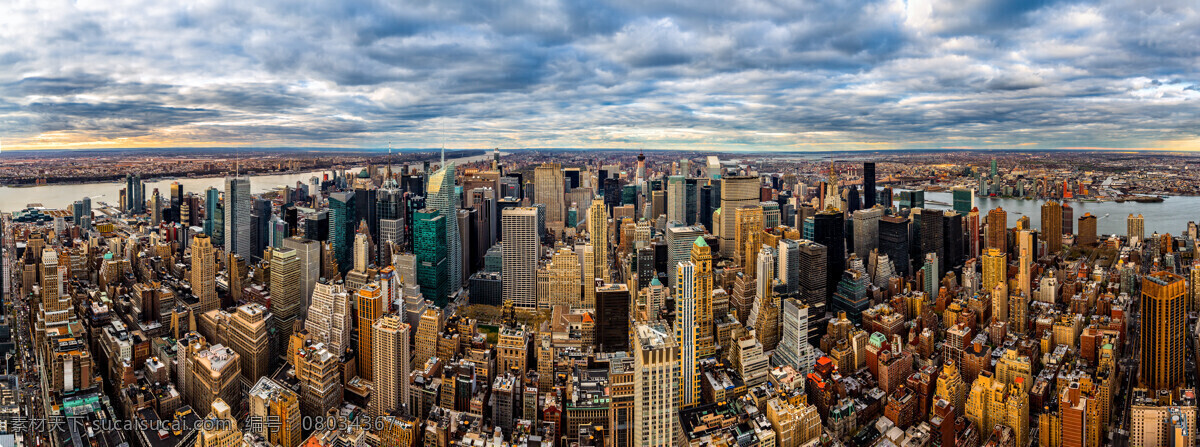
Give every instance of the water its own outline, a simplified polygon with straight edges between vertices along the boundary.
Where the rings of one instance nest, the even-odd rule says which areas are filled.
[[[79,184],[57,184],[32,187],[0,187],[0,212],[12,212],[25,209],[28,204],[39,203],[48,208],[69,209],[70,205],[86,196],[91,197],[94,207],[100,201],[115,206],[120,202],[119,193],[125,186],[124,179],[116,182],[106,182]],[[202,194],[209,186],[224,190],[224,177],[196,178],[182,178],[146,181],[146,199],[150,198],[154,189],[158,189],[161,196],[169,199],[170,185],[174,182],[179,182],[183,187],[185,193]],[[306,184],[312,176],[319,176],[332,170],[263,175],[255,175],[250,177],[252,193],[262,193],[287,185],[294,186],[297,181]],[[492,153],[482,155],[448,160],[461,164],[482,161],[491,159]],[[357,167],[349,170],[355,175],[363,167]],[[441,160],[433,160],[432,164],[439,164]],[[419,167],[420,163],[407,166]]]
[[[1143,215],[1146,237],[1154,233],[1178,235],[1185,233],[1189,221],[1200,221],[1200,196],[1171,196],[1158,203],[1116,202],[1067,202],[1073,210],[1074,232],[1078,233],[1078,218],[1088,212],[1097,217],[1097,231],[1099,235],[1119,234],[1124,236],[1127,232],[1127,218],[1130,213]],[[1028,216],[1032,227],[1040,230],[1042,200],[1028,200],[1005,198],[995,198],[975,197],[975,205],[980,209],[980,220],[985,219],[988,211],[1001,206],[1007,213],[1008,227],[1013,227],[1022,216]],[[926,207],[934,209],[951,209],[948,205],[930,204],[930,200],[953,204],[951,192],[925,192]]]

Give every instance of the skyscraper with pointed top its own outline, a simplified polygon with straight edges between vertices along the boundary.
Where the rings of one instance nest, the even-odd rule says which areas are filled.
[[[458,201],[455,183],[455,166],[453,162],[445,164],[445,150],[443,146],[442,153],[442,167],[429,176],[427,187],[428,194],[427,207],[439,210],[440,214],[446,217],[446,252],[449,265],[447,270],[448,274],[449,291],[451,295],[461,287],[462,281],[462,267],[461,240],[459,235],[458,220],[453,217],[457,215]]]

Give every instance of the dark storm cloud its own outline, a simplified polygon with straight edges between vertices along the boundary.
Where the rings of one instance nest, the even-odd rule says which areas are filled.
[[[1193,1],[1126,1],[876,0],[840,1],[729,0],[576,2],[559,0],[350,2],[148,2],[128,0],[93,7],[62,1],[0,5],[0,121],[5,141],[31,141],[44,133],[78,141],[152,137],[181,144],[208,142],[285,145],[436,145],[444,136],[455,145],[524,147],[620,146],[740,148],[866,147],[869,142],[899,147],[1036,145],[1041,147],[1110,145],[1133,147],[1197,140],[1200,93],[1200,10]]]

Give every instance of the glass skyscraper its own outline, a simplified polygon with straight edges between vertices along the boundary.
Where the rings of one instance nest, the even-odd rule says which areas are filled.
[[[439,210],[427,208],[414,213],[414,252],[417,264],[417,281],[425,298],[430,300],[440,307],[445,305],[448,300],[448,276],[447,223],[451,220],[442,215]]]

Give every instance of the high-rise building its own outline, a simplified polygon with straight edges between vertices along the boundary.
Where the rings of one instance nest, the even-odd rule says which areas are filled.
[[[312,297],[317,283],[320,278],[320,242],[297,236],[293,236],[283,239],[283,249],[295,250],[295,255],[299,262],[300,301],[300,315],[307,315],[307,310],[311,304]]]
[[[300,316],[302,303],[300,278],[302,265],[296,250],[283,248],[275,250],[272,254],[270,265],[270,283],[272,311],[274,315],[276,332],[280,340],[285,340],[291,335],[294,322]]]
[[[686,224],[687,220],[686,215],[686,192],[685,177],[681,175],[672,175],[667,178],[667,194],[666,198],[667,204],[667,222],[677,222],[681,224]]]
[[[374,332],[370,329],[382,317],[382,289],[375,283],[370,283],[359,289],[357,294],[358,342],[357,356],[359,376],[367,380],[374,380],[374,364],[373,359],[374,349],[373,336]]]
[[[983,276],[981,286],[981,290],[986,291],[991,291],[997,284],[1007,283],[1007,255],[995,248],[989,248],[983,256]],[[996,310],[993,306],[993,314]]]
[[[210,411],[203,421],[196,424],[198,428],[194,447],[232,447],[241,445],[243,434],[237,427],[237,421],[232,412],[231,406],[221,399],[215,399],[203,408],[210,408]]]
[[[845,228],[843,214],[839,211],[826,209],[818,212],[814,217],[814,234],[813,241],[826,247],[826,285],[835,285],[839,282],[846,267],[845,261],[846,257]],[[826,287],[826,301],[833,297],[834,287]]]
[[[323,343],[330,352],[339,356],[345,353],[351,346],[352,312],[352,304],[350,295],[340,282],[334,283],[327,280],[316,283],[305,323],[305,327],[315,343]]]
[[[1186,280],[1181,276],[1165,271],[1159,271],[1144,276],[1142,281],[1141,328],[1140,384],[1148,389],[1173,391],[1183,385],[1185,353],[1187,339],[1186,286]]]
[[[878,193],[876,189],[876,174],[875,170],[876,166],[874,162],[864,162],[863,175],[863,204],[865,209],[873,208],[877,202],[876,198]]]
[[[713,293],[714,283],[712,264],[713,265],[711,249],[703,237],[697,237],[692,245],[690,261],[694,268],[692,293],[696,300],[697,348],[697,357],[703,359],[715,355],[717,346],[714,331]]]
[[[809,305],[793,297],[782,301],[780,332],[781,336],[778,346],[771,358],[773,364],[780,366],[786,365],[792,367],[804,376],[811,372],[815,359],[813,348],[809,343]]]
[[[447,241],[458,236],[449,234],[448,223],[453,220],[436,209],[426,208],[414,213],[414,231],[413,246],[417,264],[417,281],[424,296],[439,306],[443,306],[448,302],[450,290],[453,286],[449,277],[449,266],[456,261],[450,258]]]
[[[676,290],[674,330],[679,354],[680,376],[679,406],[682,410],[700,404],[700,371],[697,353],[697,303],[693,292],[696,265],[689,261],[676,264],[676,275],[679,286]]]
[[[853,234],[854,252],[860,259],[868,259],[871,251],[879,247],[879,226],[883,213],[883,208],[871,208],[858,210],[853,213]]]
[[[970,188],[957,187],[952,189],[953,206],[952,209],[957,212],[965,215],[975,208],[974,199],[974,190]]]
[[[602,200],[594,200],[588,211],[587,219],[590,236],[589,242],[593,245],[593,260],[594,278],[607,282],[611,279],[608,258],[609,248],[609,223],[607,207]]]
[[[783,286],[782,290],[784,294],[798,296],[800,289],[800,242],[792,239],[781,238],[778,242],[777,250],[778,256],[776,270],[775,268],[777,278]]]
[[[601,352],[613,352],[627,350],[629,346],[629,328],[631,299],[630,292],[627,285],[623,283],[607,283],[602,286],[595,286],[596,320],[602,323],[596,326],[596,342]]]
[[[652,447],[663,447],[676,445],[676,422],[678,415],[679,389],[678,382],[681,376],[681,369],[679,359],[679,347],[670,329],[660,322],[651,325],[643,324],[637,326],[634,336],[634,408],[633,445]]]
[[[917,223],[919,231],[919,239],[920,253],[924,254],[935,253],[939,263],[937,266],[938,272],[946,272],[946,246],[949,239],[945,233],[945,212],[941,210],[927,209],[922,209],[917,219]],[[933,278],[937,282],[940,278]]]
[[[1074,233],[1073,228],[1075,222],[1074,221],[1073,208],[1068,203],[1064,202],[1061,205],[1062,211],[1061,215],[1062,223],[1061,227],[1063,235],[1069,235]]]
[[[284,447],[295,447],[301,443],[301,435],[302,423],[299,405],[299,396],[291,388],[268,377],[261,377],[255,385],[249,390],[249,415],[253,420],[265,422],[260,424],[246,424],[247,430],[253,431],[262,436],[273,445]],[[271,420],[270,424],[264,423]]]
[[[824,313],[829,296],[828,290],[831,284],[836,287],[836,282],[830,283],[826,269],[830,268],[828,258],[828,250],[826,246],[813,241],[801,240],[799,244],[799,263],[801,271],[805,272],[800,279],[800,292],[803,301],[818,311]]]
[[[909,219],[901,216],[882,216],[879,223],[879,245],[881,253],[886,254],[892,262],[896,275],[903,277],[911,273],[910,234]]]
[[[350,192],[337,192],[329,195],[329,202],[328,235],[333,251],[334,258],[338,265],[338,273],[343,275],[352,268],[352,254],[353,250],[352,243],[358,223],[357,212],[355,204],[355,195]]]
[[[720,252],[722,257],[732,258],[738,251],[746,249],[736,244],[738,229],[736,221],[736,210],[746,206],[754,206],[760,202],[759,186],[760,182],[758,176],[728,176],[721,179],[720,198],[721,221],[719,227],[719,235],[721,239]]]
[[[252,230],[250,221],[251,209],[250,180],[244,177],[227,177],[225,180],[224,209],[225,225],[224,232],[225,252],[237,254],[246,259],[250,259],[253,254],[251,235]]]
[[[436,355],[439,336],[442,330],[443,322],[443,313],[440,308],[432,307],[425,310],[420,317],[414,344],[415,349],[414,354],[415,356],[412,364],[419,365],[424,365],[428,360]]]
[[[980,257],[982,252],[981,248],[980,231],[980,217],[978,208],[974,208],[966,214],[967,253],[966,257],[970,259],[976,259]]]
[[[463,278],[461,239],[457,216],[459,194],[456,191],[455,163],[450,162],[429,176],[428,187],[427,207],[439,210],[441,215],[446,218],[445,232],[446,236],[445,254],[448,264],[446,282],[449,286],[450,295],[454,293],[462,286]]]
[[[1127,221],[1127,238],[1130,244],[1134,244],[1136,240],[1137,242],[1144,241],[1144,219],[1141,214],[1137,215],[1129,214]]]
[[[378,418],[400,409],[409,402],[410,353],[409,344],[409,327],[398,315],[388,315],[381,318],[372,326],[373,350],[373,388],[369,408],[372,418]]]
[[[140,214],[145,213],[145,185],[142,181],[140,174],[135,173],[131,173],[126,175],[125,202],[125,211],[131,214]]]
[[[1050,255],[1059,253],[1062,248],[1062,214],[1063,210],[1059,203],[1052,200],[1043,204],[1041,208],[1041,238],[1046,242],[1046,254]]]
[[[565,192],[565,182],[563,169],[559,163],[547,162],[535,168],[534,174],[535,196],[537,203],[546,205],[546,223],[558,223],[558,226],[548,225],[555,228],[561,228],[566,221]]]
[[[762,244],[764,225],[763,207],[756,205],[740,207],[734,211],[737,231],[733,242],[737,248],[733,258],[736,264],[742,267],[748,276],[755,276],[755,267],[754,262],[759,249]]]
[[[1001,207],[997,207],[988,212],[986,223],[986,248],[989,249],[993,248],[998,250],[1002,253],[1007,253],[1007,214]]]
[[[196,408],[206,408],[211,406],[215,401],[222,400],[236,408],[241,404],[240,369],[241,357],[232,349],[218,344],[207,347],[196,352],[190,360],[191,375],[188,381],[191,387],[192,406]]]
[[[1097,244],[1097,217],[1090,213],[1086,213],[1078,219],[1078,236],[1076,240],[1076,245],[1081,246],[1091,246]]]
[[[573,250],[562,246],[552,255],[550,263],[539,269],[537,275],[537,302],[539,308],[552,308],[557,305],[563,305],[573,309],[583,307],[581,292],[582,288],[582,278],[581,265],[578,254]]]
[[[668,253],[667,265],[671,275],[668,275],[668,286],[673,289],[678,287],[674,273],[676,265],[687,260],[692,250],[696,239],[703,236],[705,232],[702,226],[670,226],[665,230]]]
[[[503,261],[502,268],[502,296],[504,300],[512,300],[515,306],[523,308],[536,308],[536,273],[540,249],[540,244],[537,232],[537,209],[532,207],[506,208],[502,213],[502,229],[503,233],[502,244]]]
[[[238,307],[233,315],[229,324],[230,328],[230,347],[238,354],[243,384],[248,387],[259,378],[269,374],[270,359],[273,352],[280,352],[271,348],[269,341],[269,333],[272,315],[265,306],[257,303],[250,303]]]
[[[194,236],[191,246],[192,260],[190,284],[194,295],[199,299],[199,312],[202,313],[218,309],[220,305],[220,300],[216,288],[216,262],[214,250],[211,239],[202,233]]]

